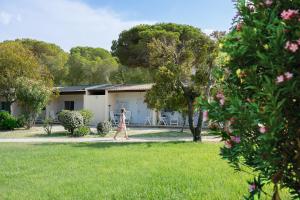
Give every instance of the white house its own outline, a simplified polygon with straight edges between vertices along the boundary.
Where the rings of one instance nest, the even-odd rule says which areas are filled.
[[[60,95],[56,98],[50,101],[39,117],[41,119],[48,117],[56,118],[58,113],[62,110],[75,110],[86,109],[92,111],[93,115],[94,115],[92,120],[91,125],[95,125],[99,122],[104,121],[113,120],[114,117],[117,122],[121,107],[127,109],[127,113],[126,113],[129,125],[180,125],[182,121],[180,114],[173,112],[157,112],[148,108],[146,103],[144,102],[146,91],[152,88],[152,84],[129,85],[123,84],[111,85],[113,84],[101,84],[103,85],[83,86],[74,86],[56,87],[59,91]],[[13,114],[16,115],[20,114],[20,109],[16,102],[14,103],[11,109]],[[2,101],[1,106],[5,106]]]

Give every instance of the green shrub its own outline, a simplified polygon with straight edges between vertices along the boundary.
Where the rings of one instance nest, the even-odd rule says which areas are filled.
[[[91,121],[92,117],[93,117],[93,113],[89,110],[84,109],[79,111],[83,118],[84,124],[86,126],[88,126]]]
[[[25,126],[26,120],[25,116],[23,115],[21,115],[17,117],[17,128],[21,128]]]
[[[73,136],[79,137],[82,136],[86,135],[90,133],[90,128],[85,126],[82,126],[74,130]]]
[[[53,123],[54,123],[54,119],[50,117],[47,117],[43,122],[44,131],[45,131],[47,135],[51,135],[52,131]]]
[[[300,89],[300,33],[299,12],[300,4],[299,0],[290,1],[286,0],[253,0],[249,1],[239,0],[235,2],[239,13],[235,19],[236,25],[220,44],[222,51],[226,53],[228,58],[224,64],[215,74],[215,87],[212,92],[212,98],[208,101],[199,98],[199,108],[207,110],[209,118],[215,125],[211,131],[221,136],[225,144],[220,153],[236,170],[241,171],[248,169],[255,171],[253,180],[249,180],[249,196],[245,199],[258,199],[265,189],[266,185],[274,184],[274,192],[268,196],[273,199],[281,199],[278,191],[285,189],[293,194],[293,199],[300,199]]]
[[[112,123],[108,121],[106,121],[98,123],[97,128],[97,133],[102,136],[104,136],[109,133],[112,129]]]
[[[74,111],[64,110],[59,113],[58,118],[59,121],[70,134],[73,135],[75,129],[80,127],[84,125],[83,120],[83,118],[81,114],[77,111]]]
[[[17,121],[15,117],[14,117],[9,113],[5,111],[1,111],[0,114],[0,129],[3,130],[12,130],[18,127]]]

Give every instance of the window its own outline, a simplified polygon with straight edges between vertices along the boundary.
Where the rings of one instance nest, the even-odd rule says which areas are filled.
[[[9,106],[8,102],[1,102],[0,109],[0,110],[9,111],[10,109],[9,110]]]
[[[74,110],[74,101],[65,101],[65,110]]]

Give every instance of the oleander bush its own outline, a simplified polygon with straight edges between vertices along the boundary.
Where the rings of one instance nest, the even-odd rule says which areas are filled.
[[[97,133],[102,136],[104,136],[109,133],[112,129],[112,123],[109,121],[106,121],[98,123],[97,128]]]
[[[75,129],[80,127],[84,126],[84,120],[82,115],[77,111],[74,111],[64,110],[59,113],[58,118],[59,121],[66,130],[73,136],[74,132]]]
[[[228,61],[215,71],[215,87],[212,91],[213,98],[208,100],[199,97],[199,107],[205,111],[205,117],[211,121],[211,131],[222,136],[226,144],[221,150],[222,156],[237,170],[244,171],[245,167],[253,169],[255,173],[254,179],[249,182],[249,194],[245,199],[257,199],[264,190],[264,186],[270,184],[274,186],[274,191],[271,199],[280,199],[280,189],[288,188],[294,199],[300,199],[300,12],[300,1],[292,0],[255,0],[249,1],[239,0],[235,2],[239,13],[234,20],[235,25],[220,45],[221,50],[227,54]]]

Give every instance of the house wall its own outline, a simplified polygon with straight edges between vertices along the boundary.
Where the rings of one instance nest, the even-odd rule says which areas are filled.
[[[18,116],[22,114],[21,106],[16,102],[14,102],[11,106],[11,112],[14,116]],[[1,97],[0,98],[0,103],[2,102],[6,102],[5,98]]]
[[[134,124],[144,124],[146,120],[147,116],[155,114],[151,110],[147,108],[147,104],[145,103],[144,102],[146,92],[115,92],[113,93],[108,93],[108,101],[111,106],[111,110],[115,112],[115,113],[119,113],[121,108],[125,106],[126,110],[131,111],[131,123]]]
[[[58,97],[49,102],[48,106],[46,108],[46,116],[48,116],[55,117],[57,113],[64,109],[65,107],[65,101],[74,101],[74,110],[79,110],[84,108],[84,95],[82,94],[75,95],[73,94],[71,95],[61,95]]]
[[[90,110],[93,114],[93,118],[91,122],[91,125],[97,125],[97,123],[107,120],[106,115],[106,96],[104,95],[85,95],[84,98],[84,109]]]

